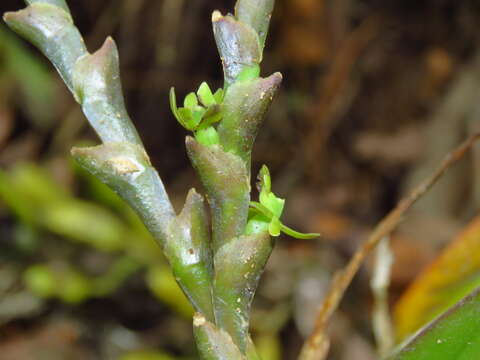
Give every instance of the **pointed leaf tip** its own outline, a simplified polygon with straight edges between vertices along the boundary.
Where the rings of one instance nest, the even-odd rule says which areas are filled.
[[[141,140],[125,108],[120,77],[119,58],[117,46],[112,38],[107,38],[100,49],[98,49],[95,53],[86,55],[77,60],[73,72],[73,89],[77,99],[81,104],[84,112],[90,123],[104,143],[113,142],[126,142],[141,145]]]
[[[245,68],[257,66],[261,63],[262,55],[257,33],[249,26],[236,20],[232,15],[222,16],[220,14],[214,13],[212,17],[214,34],[218,50],[223,64],[225,80],[228,86],[233,83]]]

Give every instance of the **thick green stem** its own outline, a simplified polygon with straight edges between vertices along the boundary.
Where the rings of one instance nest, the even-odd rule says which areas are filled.
[[[177,217],[159,175],[152,166],[125,108],[120,79],[118,51],[113,40],[108,38],[100,50],[92,54],[88,53],[81,36],[74,24],[65,0],[25,0],[29,5],[26,9],[5,15],[5,20],[12,29],[28,39],[42,51],[55,66],[104,144],[89,148],[73,148],[72,153],[78,162],[108,185],[132,206],[160,244],[171,265],[176,279],[198,313],[194,319],[194,331],[201,356],[206,360],[259,360],[248,331],[250,308],[260,277],[274,244],[266,232],[245,235],[250,202],[250,166],[253,143],[262,121],[282,78],[278,72],[264,79],[260,77],[260,65],[274,0],[237,0],[234,16],[214,12],[212,18],[214,34],[223,65],[225,82],[224,95],[206,97],[205,86],[200,97],[203,106],[211,107],[210,122],[199,124],[186,122],[196,133],[201,143],[188,136],[186,143],[188,154],[206,189],[212,217],[212,232],[208,228],[208,219],[201,196],[192,189],[181,212]],[[190,101],[189,111],[208,111],[197,104]],[[184,120],[179,110],[174,106],[177,118]]]
[[[210,242],[210,235],[208,227],[208,220],[202,196],[192,189],[189,193],[184,207],[182,211],[170,225],[167,240],[164,247],[164,252],[170,263],[175,277],[197,312],[201,312],[209,321],[214,321],[214,317],[212,299],[212,292],[213,266]]]
[[[260,126],[271,103],[274,95],[280,84],[283,76],[279,73],[276,73],[267,78],[260,78],[237,82],[228,88],[226,92],[223,104],[223,119],[218,127],[218,132],[221,145],[226,152],[231,152],[241,157],[250,173],[250,161],[253,144]]]
[[[208,198],[212,214],[213,250],[215,254],[221,246],[244,233],[247,222],[248,213],[248,209],[250,201],[250,189],[249,180],[246,167],[242,160],[236,155],[224,151],[218,146],[212,146],[208,147],[201,144],[191,137],[187,137],[186,142],[187,151],[194,167],[199,174],[203,184],[207,190]]]
[[[66,84],[80,104],[88,120],[103,142],[103,145],[89,148],[74,148],[71,153],[79,163],[118,193],[138,214],[154,237],[159,242],[172,266],[176,279],[197,311],[201,312],[209,319],[213,320],[212,284],[213,280],[212,259],[210,247],[210,237],[202,198],[193,191],[189,195],[184,209],[180,215],[176,216],[160,177],[151,164],[136,130],[131,121],[125,108],[120,79],[118,51],[112,38],[107,38],[102,48],[93,54],[87,52],[82,37],[74,25],[65,0],[28,0],[28,7],[15,13],[6,13],[5,20],[12,29],[28,39],[42,51],[56,67]]]
[[[235,7],[235,17],[242,22],[249,25],[257,32],[261,48],[263,50],[268,31],[268,29],[275,0],[238,0]]]
[[[215,304],[215,315],[218,325],[229,333],[242,352],[246,352],[249,339],[249,325],[250,307],[261,275],[273,248],[273,243],[268,233],[263,233],[239,237],[224,245],[215,255],[215,277],[214,282]]]
[[[209,322],[202,314],[196,313],[193,319],[194,334],[199,352],[203,360],[247,360],[246,358],[239,350],[232,340],[231,336],[225,331],[216,327],[213,323]]]

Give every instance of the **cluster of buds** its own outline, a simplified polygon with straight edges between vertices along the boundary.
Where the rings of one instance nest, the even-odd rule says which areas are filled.
[[[219,137],[217,131],[213,125],[222,119],[221,106],[223,99],[223,89],[219,89],[213,94],[207,83],[203,81],[196,93],[192,92],[187,95],[184,100],[183,107],[178,108],[174,88],[170,89],[170,104],[171,110],[178,122],[187,130],[194,132],[196,139],[202,144],[207,146],[212,145],[219,144]]]

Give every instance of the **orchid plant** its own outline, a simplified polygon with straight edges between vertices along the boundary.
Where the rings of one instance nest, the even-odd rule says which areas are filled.
[[[109,37],[97,52],[89,53],[79,32],[75,26],[66,0],[25,0],[28,6],[22,10],[5,14],[4,18],[10,28],[33,43],[54,65],[103,143],[99,146],[71,149],[76,161],[119,194],[138,214],[161,247],[171,266],[174,276],[196,311],[193,321],[195,338],[202,359],[259,359],[249,333],[249,317],[251,304],[262,272],[274,246],[272,238],[284,233],[299,238],[313,238],[319,234],[301,234],[285,226],[280,220],[285,202],[271,191],[271,179],[267,167],[263,166],[259,174],[259,201],[251,201],[250,171],[252,147],[260,125],[282,80],[280,72],[261,78],[259,69],[275,0],[237,0],[234,14],[223,15],[216,10],[212,16],[213,30],[224,71],[224,88],[213,92],[205,82],[184,98],[183,107],[178,107],[174,88],[170,93],[171,110],[179,123],[194,134],[186,138],[187,153],[206,190],[209,212],[204,203],[204,198],[193,189],[188,194],[183,209],[176,215],[161,179],[151,163],[140,138],[125,108],[120,78],[118,52],[114,41]]]

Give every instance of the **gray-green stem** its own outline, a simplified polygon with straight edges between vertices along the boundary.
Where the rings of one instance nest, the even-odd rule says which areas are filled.
[[[213,125],[212,134],[218,133],[218,143],[205,145],[188,136],[186,143],[188,154],[206,189],[212,220],[211,230],[202,196],[192,189],[180,214],[175,213],[159,175],[151,164],[138,134],[125,108],[120,79],[118,51],[114,42],[110,37],[97,52],[90,54],[73,22],[67,3],[63,0],[26,0],[27,8],[14,13],[6,13],[4,19],[11,28],[37,46],[54,65],[103,143],[99,146],[73,149],[72,154],[79,163],[118,193],[138,214],[160,245],[169,261],[176,279],[197,312],[194,318],[194,332],[201,357],[206,360],[234,359],[259,360],[249,334],[250,307],[263,269],[273,248],[273,242],[265,230],[245,235],[250,203],[250,168],[252,147],[260,125],[282,78],[278,72],[264,79],[260,77],[260,65],[274,0],[237,0],[235,15],[222,16],[217,10],[212,17],[214,33],[224,70],[225,91],[222,103],[218,105],[222,121]]]

